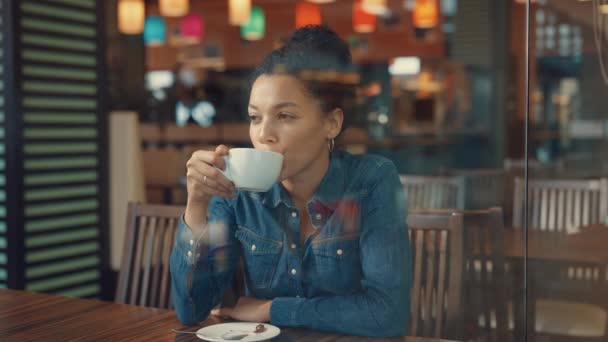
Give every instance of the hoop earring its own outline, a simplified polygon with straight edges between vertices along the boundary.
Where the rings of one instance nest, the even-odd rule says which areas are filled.
[[[330,153],[333,152],[335,145],[335,143],[334,138],[330,138],[332,139],[329,139],[328,143],[329,147],[329,151]]]

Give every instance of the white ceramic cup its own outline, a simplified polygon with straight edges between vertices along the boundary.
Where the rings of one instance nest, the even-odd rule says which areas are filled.
[[[229,154],[224,157],[226,167],[222,172],[229,180],[233,182],[236,188],[243,191],[262,192],[268,191],[277,181],[281,171],[283,163],[283,155],[275,152],[258,150],[250,148],[234,148],[229,150]]]

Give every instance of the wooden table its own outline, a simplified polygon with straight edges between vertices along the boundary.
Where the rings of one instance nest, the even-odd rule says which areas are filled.
[[[173,333],[171,329],[194,331],[204,326],[221,323],[221,319],[211,318],[195,327],[182,326],[177,320],[173,311],[106,302],[15,290],[2,289],[0,293],[0,341],[28,341],[32,340],[49,341],[68,341],[72,340],[91,341],[201,341],[193,335]],[[444,340],[407,337],[387,339],[373,339],[318,332],[302,329],[283,328],[281,334],[273,341],[391,341],[414,342],[439,342]]]
[[[608,226],[596,224],[581,228],[581,232],[574,234],[570,234],[533,230],[528,231],[528,259],[573,262],[608,263]],[[525,230],[516,228],[505,229],[504,238],[504,252],[506,257],[523,258],[525,255]]]
[[[507,258],[516,259],[512,263],[513,268],[515,293],[514,303],[514,313],[523,313],[524,294],[527,290],[528,299],[527,316],[528,324],[527,341],[534,341],[535,333],[533,328],[536,321],[535,304],[538,292],[543,290],[537,280],[538,275],[542,274],[543,262],[563,262],[564,264],[581,263],[608,265],[608,249],[606,245],[608,241],[608,226],[597,224],[581,228],[579,233],[571,234],[534,230],[528,230],[528,263],[529,267],[527,281],[524,285],[524,274],[523,267],[525,254],[525,240],[526,234],[524,229],[512,228],[504,230],[504,253]],[[524,335],[522,317],[515,319],[515,336],[522,339]]]

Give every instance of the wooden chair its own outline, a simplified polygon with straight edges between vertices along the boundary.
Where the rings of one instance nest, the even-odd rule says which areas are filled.
[[[450,216],[456,214],[462,216],[463,226],[463,256],[464,260],[463,281],[464,305],[467,309],[464,315],[467,329],[464,333],[466,338],[476,340],[480,338],[485,341],[502,341],[509,340],[509,322],[508,313],[507,276],[505,270],[504,241],[504,218],[501,208],[495,207],[484,210],[462,210],[434,209],[415,211],[416,214],[428,214]]]
[[[504,169],[446,169],[446,175],[453,176],[460,176],[465,178],[465,191],[466,195],[464,208],[468,210],[477,210],[504,206],[506,173]]]
[[[126,235],[123,253],[123,260],[119,274],[115,302],[168,309],[172,309],[172,303],[170,295],[169,257],[173,246],[179,219],[185,208],[180,206],[150,205],[135,203],[129,203],[127,216]]]
[[[473,211],[467,211],[461,212],[464,218],[465,236],[464,242],[466,266],[465,282],[467,303],[472,303],[472,310],[467,310],[467,320],[472,328],[478,326],[479,330],[471,332],[476,336],[482,335],[484,341],[504,341],[509,340],[509,328],[510,324],[508,313],[508,297],[506,284],[510,283],[507,279],[506,267],[504,252],[504,216],[501,208],[495,207],[487,210]]]
[[[505,172],[505,187],[507,190],[504,194],[504,200],[503,211],[506,215],[507,223],[510,227],[513,225],[512,219],[514,210],[513,205],[514,198],[515,178],[525,178],[525,159],[510,159],[508,158],[503,160],[503,165]],[[529,159],[528,164],[529,178],[552,178],[555,176],[558,166],[554,163],[546,164],[534,159]]]
[[[568,339],[574,341],[576,337],[605,337],[607,322],[600,317],[608,315],[608,306],[597,297],[598,291],[591,290],[604,286],[600,281],[605,278],[605,265],[560,261],[552,262],[531,260],[531,266],[538,271],[532,273],[532,281],[539,284],[539,299],[536,303],[537,333],[560,336],[567,335]],[[543,180],[535,179],[528,182],[528,225],[529,229],[555,232],[557,234],[577,233],[581,227],[594,223],[603,223],[608,213],[608,179],[580,180]],[[524,227],[524,204],[525,184],[523,179],[515,178],[513,225],[517,228]]]
[[[580,226],[604,222],[608,214],[608,179],[582,180],[546,180],[535,179],[528,182],[528,226],[533,229],[561,232],[577,232]],[[523,179],[516,177],[514,190],[513,209],[513,227],[524,227],[524,204],[525,184]]]
[[[440,338],[460,339],[462,335],[463,315],[463,309],[461,305],[463,260],[463,227],[462,214],[449,215],[413,214],[408,217],[408,222],[414,267],[413,284],[411,295],[411,317],[409,335]]]
[[[126,234],[122,264],[119,275],[115,298],[115,302],[168,309],[173,309],[170,287],[169,260],[174,243],[180,217],[185,212],[185,207],[177,206],[129,203],[127,219]],[[245,292],[243,266],[241,261],[238,268],[231,288],[225,292],[222,301],[223,306],[233,306]]]
[[[400,177],[406,196],[408,209],[445,208],[460,209],[464,209],[465,201],[465,183],[463,177],[428,176],[410,175],[401,175]]]

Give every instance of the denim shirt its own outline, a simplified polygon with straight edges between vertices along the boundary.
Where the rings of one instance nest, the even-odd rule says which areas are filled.
[[[266,193],[240,192],[232,199],[214,197],[209,206],[206,236],[195,237],[181,218],[170,260],[173,301],[179,320],[185,324],[193,324],[206,318],[212,308],[219,304],[226,289],[231,285],[236,267],[241,256],[245,267],[246,296],[272,300],[270,312],[271,323],[280,326],[299,327],[364,336],[397,336],[406,334],[410,309],[411,261],[409,241],[407,229],[405,196],[394,164],[385,158],[369,155],[353,155],[342,152],[333,152],[327,172],[314,196],[307,204],[307,209],[314,231],[304,244],[300,244],[300,214],[282,185],[278,182]]]

